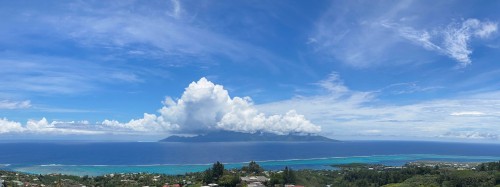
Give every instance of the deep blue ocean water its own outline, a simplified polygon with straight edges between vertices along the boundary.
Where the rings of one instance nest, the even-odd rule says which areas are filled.
[[[226,162],[226,168],[235,168],[240,167],[250,161],[256,161],[267,169],[281,169],[287,166],[297,169],[309,168],[314,169],[332,169],[329,165],[339,163],[377,163],[398,166],[410,161],[425,160],[434,160],[470,162],[500,161],[500,144],[445,143],[441,142],[369,141],[348,141],[346,142],[304,142],[300,143],[272,142],[192,143],[140,142],[114,142],[110,143],[86,142],[51,142],[29,143],[0,143],[0,169],[5,169],[33,173],[60,173],[80,175],[100,175],[108,173],[137,172],[147,172],[171,174],[182,174],[188,172],[203,171],[216,161]]]

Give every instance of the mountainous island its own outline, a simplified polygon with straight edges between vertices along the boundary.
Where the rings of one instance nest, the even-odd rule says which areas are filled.
[[[286,142],[301,142],[322,141],[326,142],[339,141],[318,135],[292,135],[294,134],[286,135],[279,135],[271,133],[264,133],[260,132],[256,133],[247,133],[228,131],[216,131],[218,132],[213,132],[202,135],[195,136],[191,137],[186,137],[174,135],[161,140],[159,142],[249,142],[267,141]]]

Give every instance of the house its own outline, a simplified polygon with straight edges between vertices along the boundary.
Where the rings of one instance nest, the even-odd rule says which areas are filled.
[[[269,179],[267,177],[263,176],[250,176],[246,177],[240,177],[241,181],[246,183],[249,184],[253,182],[258,182],[263,183],[269,181]]]
[[[168,185],[170,184],[166,184],[162,186],[165,187],[181,187],[181,185],[180,184],[176,184]]]
[[[266,186],[262,184],[268,181],[270,180],[267,177],[263,176],[248,176],[246,177],[240,177],[242,183],[247,184],[248,187],[264,187]]]
[[[23,186],[24,185],[23,182],[16,180],[12,180],[14,181],[10,181],[16,184],[18,186]],[[18,175],[17,173],[16,175]]]
[[[248,187],[265,187],[265,185],[260,182],[250,182],[252,183],[248,183],[247,186]]]
[[[200,186],[203,187],[218,187],[218,184],[212,183],[210,184],[208,184],[204,186]]]

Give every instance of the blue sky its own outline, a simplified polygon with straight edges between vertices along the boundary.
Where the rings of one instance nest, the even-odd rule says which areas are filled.
[[[168,1],[9,1],[1,2],[0,13],[0,139],[72,139],[153,140],[173,134],[197,134],[221,129],[245,132],[265,131],[279,134],[298,133],[315,133],[338,139],[381,139],[479,141],[497,142],[500,137],[500,41],[498,29],[500,2],[445,1],[254,1],[172,0]]]

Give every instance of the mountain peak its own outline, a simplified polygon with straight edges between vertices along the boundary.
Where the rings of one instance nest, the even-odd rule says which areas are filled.
[[[258,132],[254,133],[248,133],[229,131],[218,131],[192,137],[185,137],[173,135],[164,139],[160,140],[160,142],[246,142],[250,141],[253,142],[257,142],[261,141],[263,142],[267,141],[284,142],[299,142],[322,141],[329,141],[327,142],[335,141],[339,141],[325,137],[317,135],[298,135],[294,134],[286,135],[279,135],[271,133]]]

